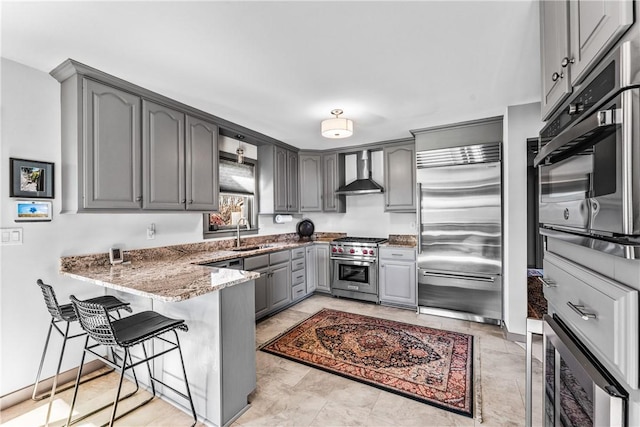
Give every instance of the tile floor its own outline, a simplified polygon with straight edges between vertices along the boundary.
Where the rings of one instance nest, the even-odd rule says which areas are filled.
[[[251,396],[251,407],[233,423],[233,427],[256,426],[514,426],[524,426],[525,366],[525,351],[520,345],[503,339],[500,327],[427,315],[418,315],[412,311],[320,295],[315,295],[282,312],[259,323],[256,328],[256,345],[262,344],[324,307],[471,334],[477,337],[479,343],[482,423],[475,419],[462,416],[263,352],[257,350],[257,389]],[[190,425],[190,417],[161,400],[156,400],[150,404],[117,422],[116,426],[167,426]],[[42,425],[46,411],[46,402],[33,402],[29,400],[0,412],[0,425],[9,427]],[[534,426],[541,425],[540,401],[542,370],[541,362],[534,359]],[[112,391],[116,375],[112,374],[105,379],[92,382],[91,391],[95,399],[112,398],[112,392],[104,393],[101,389]],[[71,390],[60,394],[54,405],[55,425],[62,425],[64,410],[71,397]],[[94,426],[106,421],[107,416],[95,417],[77,425]],[[85,400],[86,404],[95,407],[96,402]]]

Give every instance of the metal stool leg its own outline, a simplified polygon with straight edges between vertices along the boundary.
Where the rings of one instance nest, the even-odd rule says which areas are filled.
[[[69,327],[69,322],[66,322],[66,326],[63,338],[62,346],[58,363],[56,373],[54,377],[52,388],[50,394],[49,402],[46,417],[45,426],[49,425],[51,410],[57,386],[58,378],[60,371],[63,359],[67,341],[68,337]]]
[[[115,419],[118,402],[121,390],[125,372],[127,355],[129,355],[129,349],[125,347],[125,354],[124,354],[120,377],[116,395],[114,400],[112,412],[109,424],[109,426],[112,426]]]
[[[75,384],[74,392],[69,413],[65,426],[71,426],[71,420],[73,413],[73,411],[77,397],[80,381],[86,353],[87,352],[83,351],[79,367],[78,366],[78,371]],[[85,342],[85,348],[87,347],[89,336],[87,335]]]
[[[178,335],[176,330],[174,330],[175,337],[182,368],[188,398],[191,408],[194,419],[193,427],[197,422],[197,416],[190,389],[189,383],[187,377],[186,370],[184,364],[183,357],[179,340]]]
[[[48,332],[42,354],[41,359],[36,378],[35,382],[32,396],[32,400],[37,401],[41,400],[47,397],[46,395],[41,396],[37,397],[37,391],[43,366],[48,348],[48,346],[54,324],[54,319],[52,318],[50,323]]]

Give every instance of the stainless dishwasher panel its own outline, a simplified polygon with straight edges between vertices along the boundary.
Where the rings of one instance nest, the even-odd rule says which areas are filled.
[[[418,269],[418,303],[420,312],[424,314],[433,314],[486,323],[500,324],[502,317],[502,275],[467,275],[448,272]]]

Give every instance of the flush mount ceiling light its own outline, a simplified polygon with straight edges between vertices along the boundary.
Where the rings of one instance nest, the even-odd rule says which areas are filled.
[[[343,110],[339,109],[335,109],[330,112],[336,117],[322,121],[321,128],[322,137],[336,139],[350,137],[353,133],[353,120],[338,117],[343,114]]]

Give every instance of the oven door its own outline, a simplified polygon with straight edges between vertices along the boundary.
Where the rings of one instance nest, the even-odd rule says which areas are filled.
[[[608,236],[640,234],[640,149],[636,142],[640,136],[640,89],[634,88],[623,91],[582,121],[564,131],[547,143],[541,139],[541,150],[535,161],[540,163],[540,209],[539,214],[540,222],[547,227],[592,234]]]
[[[376,266],[375,261],[362,261],[343,258],[332,258],[333,262],[333,268],[332,289],[337,289],[355,292],[363,292],[377,295],[378,291],[378,286]]]
[[[598,363],[562,322],[559,318],[545,315],[543,326],[544,340],[543,344],[544,362],[544,412],[545,426],[574,426],[578,427],[601,426],[626,426],[628,422],[628,395]]]

